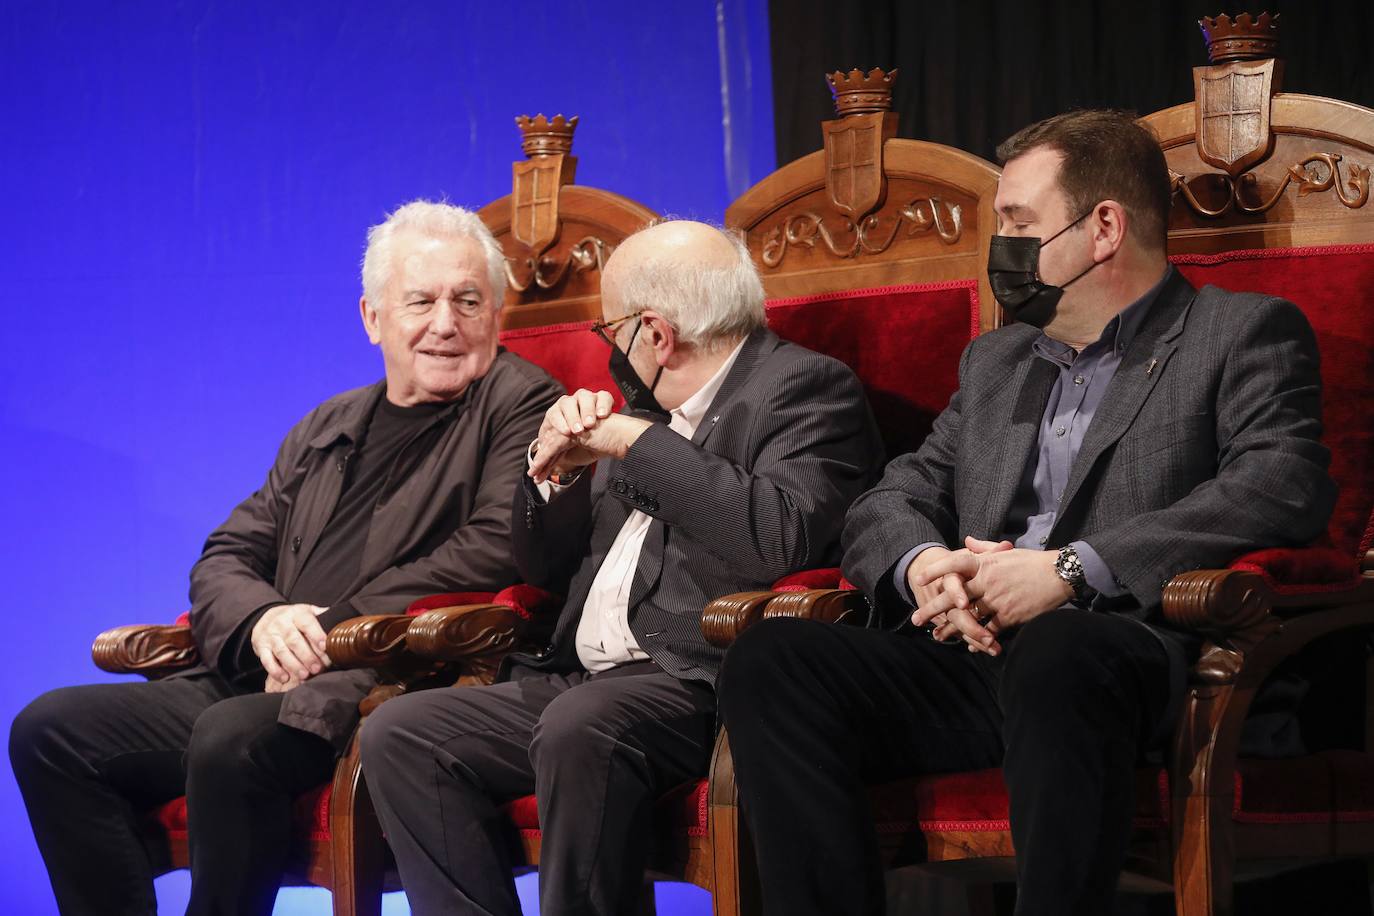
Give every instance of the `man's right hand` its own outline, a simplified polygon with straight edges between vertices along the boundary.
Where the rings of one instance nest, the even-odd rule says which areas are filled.
[[[274,607],[265,612],[255,625],[250,636],[251,645],[267,673],[269,679],[284,685],[292,681],[301,682],[329,667],[330,661],[326,653],[327,637],[316,616],[327,609],[307,604],[288,604]]]
[[[977,613],[976,597],[969,594],[965,583],[977,573],[979,555],[1011,550],[1013,546],[1009,541],[994,542],[977,540],[969,536],[964,549],[953,552],[942,546],[930,547],[918,554],[906,570],[906,579],[917,606],[912,615],[914,625],[931,627],[933,637],[942,641],[961,636],[970,650],[995,655],[1000,652],[1001,647],[995,637],[997,629],[994,623],[981,621]],[[931,579],[925,573],[932,565],[951,566],[946,558],[956,561],[953,565],[968,568]]]

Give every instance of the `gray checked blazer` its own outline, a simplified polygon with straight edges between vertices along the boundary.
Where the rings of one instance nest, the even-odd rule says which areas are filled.
[[[630,589],[630,627],[640,646],[662,669],[681,678],[714,682],[723,652],[703,641],[700,614],[710,600],[729,593],[768,588],[779,577],[806,568],[837,564],[844,513],[852,501],[878,478],[883,461],[881,440],[858,379],[845,364],[781,339],[763,327],[751,333],[690,442],[661,423],[644,432],[623,460],[606,461],[546,505],[526,478],[516,490],[514,512],[514,547],[518,567],[525,582],[568,595],[547,648],[536,654],[512,654],[509,662],[541,670],[570,671],[580,668],[575,649],[576,629],[593,577],[630,512],[637,509],[653,517]]]
[[[1047,547],[1054,548],[1082,539],[1095,549],[1129,595],[1099,604],[1099,609],[1128,613],[1164,632],[1158,612],[1163,585],[1178,572],[1220,567],[1253,548],[1305,544],[1325,531],[1337,488],[1327,474],[1329,452],[1318,440],[1321,432],[1318,352],[1312,328],[1297,307],[1283,299],[1206,287],[1198,291],[1173,270],[1121,362],[1076,457]],[[1056,369],[1030,350],[1038,330],[1015,324],[975,338],[962,354],[959,388],[920,449],[892,460],[879,484],[851,507],[844,531],[846,575],[870,595],[881,623],[898,624],[911,610],[891,583],[897,562],[909,548],[930,541],[961,547],[963,536],[1000,539],[1019,479],[1033,451]]]

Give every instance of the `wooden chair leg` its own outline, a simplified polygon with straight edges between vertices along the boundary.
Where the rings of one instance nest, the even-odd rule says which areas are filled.
[[[738,805],[738,797],[733,774],[733,763],[726,734],[723,729],[717,739],[712,759],[709,794],[709,829],[713,863],[712,902],[713,916],[757,916],[762,912],[760,887],[751,839]]]
[[[380,916],[384,877],[385,841],[361,773],[358,738],[355,733],[347,753],[337,765],[333,786],[330,815],[333,906],[334,916]]]

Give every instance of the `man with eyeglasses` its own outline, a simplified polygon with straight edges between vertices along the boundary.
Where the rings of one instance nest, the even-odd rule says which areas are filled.
[[[650,809],[660,793],[706,772],[715,733],[714,681],[722,653],[701,637],[702,607],[721,594],[766,588],[786,573],[835,561],[843,512],[881,469],[881,444],[858,380],[844,364],[779,339],[764,327],[763,288],[742,241],[705,224],[680,221],[658,224],[627,239],[607,262],[602,281],[603,320],[592,329],[609,343],[608,358],[627,407],[613,413],[611,393],[580,390],[552,406],[529,453],[527,476],[515,494],[515,550],[524,580],[568,595],[548,645],[538,653],[509,658],[495,686],[407,695],[382,706],[362,734],[363,769],[415,914],[518,914],[507,823],[499,806],[514,796],[537,794],[541,827],[540,912],[551,914],[633,912],[642,887]]]
[[[404,205],[368,233],[360,311],[367,336],[382,352],[385,380],[334,396],[290,430],[262,487],[237,507],[210,537],[191,573],[191,627],[203,667],[162,681],[63,688],[41,696],[12,725],[9,751],[62,914],[146,914],[156,911],[152,877],[168,868],[144,843],[139,814],[186,794],[193,879],[188,914],[269,914],[287,858],[293,797],[328,780],[358,721],[358,705],[374,681],[371,671],[331,671],[325,636],[331,626],[353,615],[402,612],[414,599],[437,592],[497,590],[516,581],[511,549],[511,490],[522,476],[524,452],[562,389],[545,372],[497,346],[506,275],[502,249],[474,213],[449,205],[419,201]]]

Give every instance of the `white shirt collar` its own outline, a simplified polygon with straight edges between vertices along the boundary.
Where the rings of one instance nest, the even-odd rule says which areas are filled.
[[[671,410],[670,414],[686,424],[688,428],[687,437],[692,437],[722,385],[730,370],[738,357],[747,338],[747,336],[734,348],[711,378],[706,381],[703,386],[690,396],[678,407]]]

